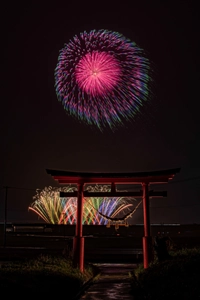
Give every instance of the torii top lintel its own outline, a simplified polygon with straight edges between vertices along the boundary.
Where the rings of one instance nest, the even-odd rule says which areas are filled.
[[[174,177],[176,173],[180,173],[180,168],[174,168],[176,169],[171,169],[155,171],[122,173],[108,173],[86,172],[74,172],[70,171],[58,170],[46,169],[47,174],[51,175],[53,178],[61,184],[78,184],[82,183],[83,184],[93,183],[100,184],[98,183],[106,184],[110,183],[121,184],[140,184],[145,183],[149,184],[166,183]]]

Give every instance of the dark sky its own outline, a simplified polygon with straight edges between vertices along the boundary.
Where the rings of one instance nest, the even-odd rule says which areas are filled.
[[[175,176],[172,183],[158,188],[168,191],[168,198],[151,200],[151,222],[200,223],[200,164],[199,155],[200,151],[199,92],[199,17],[196,1],[174,1],[169,2],[153,1],[117,1],[113,6],[107,2],[81,1],[88,4],[65,1],[49,1],[46,5],[41,1],[29,1],[25,4],[11,3],[4,4],[2,11],[2,67],[3,79],[1,101],[0,136],[1,140],[0,155],[0,186],[1,190],[0,221],[4,220],[4,204],[5,190],[2,186],[9,186],[8,195],[8,221],[37,221],[37,216],[27,212],[36,189],[57,184],[46,173],[45,168],[76,171],[113,172],[136,172],[176,168],[181,166],[181,172]],[[54,70],[57,63],[59,51],[76,33],[93,29],[106,29],[119,32],[136,43],[145,50],[155,66],[155,95],[134,120],[114,132],[110,131],[103,132],[80,123],[66,114],[60,102],[58,102],[54,87]],[[140,209],[132,222],[142,222],[142,210]]]

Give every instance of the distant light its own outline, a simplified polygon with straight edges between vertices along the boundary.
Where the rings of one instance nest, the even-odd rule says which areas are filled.
[[[169,224],[165,223],[167,224],[160,223],[157,223],[153,224],[149,224],[152,226],[180,226],[181,224],[174,223],[170,224],[169,222]],[[136,226],[144,226],[144,224],[136,224]]]

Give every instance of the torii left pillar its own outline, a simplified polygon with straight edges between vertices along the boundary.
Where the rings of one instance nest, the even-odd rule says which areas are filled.
[[[84,184],[82,183],[80,183],[76,186],[78,187],[77,206],[76,228],[75,236],[73,240],[73,266],[79,268],[81,272],[84,272],[84,238],[82,235],[83,229],[82,223],[83,209],[83,203],[84,199],[83,194],[83,190]]]

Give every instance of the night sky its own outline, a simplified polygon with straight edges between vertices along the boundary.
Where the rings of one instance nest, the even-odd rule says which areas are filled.
[[[7,217],[9,222],[36,222],[39,218],[27,209],[37,188],[42,189],[46,186],[57,186],[56,182],[46,173],[46,168],[86,172],[140,172],[176,168],[180,166],[181,170],[170,183],[157,188],[168,191],[168,198],[151,200],[151,223],[200,223],[200,164],[199,155],[200,151],[199,92],[199,16],[196,1],[175,1],[171,3],[158,1],[116,1],[114,5],[104,2],[86,1],[69,3],[65,1],[44,4],[40,1],[28,1],[24,6],[18,2],[5,4],[2,10],[2,33],[1,37],[3,52],[1,59],[3,79],[1,99],[0,137],[1,141],[0,154],[0,187],[1,191],[0,214],[0,222],[4,222],[4,207],[5,191],[3,187],[8,186],[8,206]],[[134,120],[113,131],[109,130],[102,132],[95,128],[82,123],[66,114],[62,105],[57,99],[54,84],[54,71],[58,60],[59,50],[76,34],[95,29],[105,29],[118,32],[135,42],[144,49],[155,67],[154,83],[155,81],[154,97],[146,103]],[[142,209],[138,209],[131,222],[140,224],[143,220]]]

